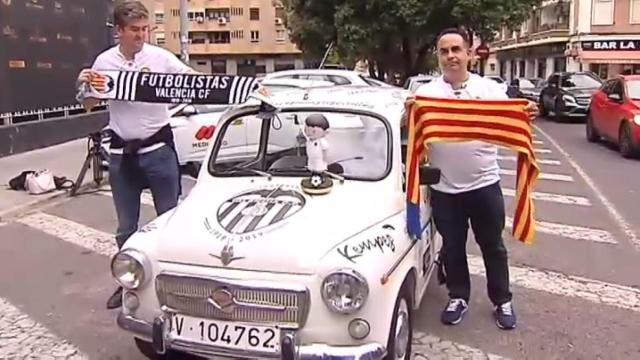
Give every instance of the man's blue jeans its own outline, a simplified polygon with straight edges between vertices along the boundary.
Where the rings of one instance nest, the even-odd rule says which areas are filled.
[[[149,152],[137,155],[131,162],[130,166],[124,166],[122,154],[111,154],[109,169],[109,176],[118,222],[116,237],[117,244],[120,249],[129,237],[137,231],[140,211],[141,194],[146,185],[150,188],[153,198],[156,212],[158,216],[178,205],[180,173],[175,152],[170,146],[165,145],[159,148]]]

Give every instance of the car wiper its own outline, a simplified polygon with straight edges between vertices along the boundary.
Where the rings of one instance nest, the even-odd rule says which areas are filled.
[[[282,172],[295,171],[293,172],[302,171],[308,171],[307,167],[303,167],[297,166],[295,167],[282,167],[269,169],[269,172]]]
[[[228,168],[218,172],[223,173],[230,173],[228,172],[234,173],[232,172],[246,171],[262,176],[267,177],[271,180],[271,174],[268,173],[263,171],[251,168],[244,167],[238,166],[235,166]]]

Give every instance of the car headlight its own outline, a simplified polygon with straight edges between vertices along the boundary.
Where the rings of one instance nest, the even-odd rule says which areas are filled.
[[[366,279],[360,274],[354,270],[350,269],[342,269],[328,275],[323,281],[321,290],[323,299],[326,305],[333,311],[343,314],[350,314],[360,309],[365,303],[369,293],[369,288]]]
[[[640,114],[636,114],[634,117],[634,120],[635,124],[640,125]]]
[[[150,272],[149,262],[146,256],[137,250],[130,249],[126,249],[119,252],[112,258],[111,267],[112,276],[117,280],[120,285],[127,289],[136,289],[144,284]]]
[[[568,103],[577,104],[576,98],[570,95],[563,95],[562,97],[563,101],[567,102]]]

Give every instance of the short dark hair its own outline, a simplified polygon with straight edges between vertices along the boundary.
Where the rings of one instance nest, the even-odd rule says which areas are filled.
[[[327,130],[329,127],[329,123],[325,116],[322,114],[311,114],[306,118],[305,123],[307,126],[314,127],[319,127],[323,129],[323,130]]]
[[[116,3],[114,7],[114,12],[113,16],[114,20],[114,24],[117,26],[123,27],[129,24],[132,20],[149,19],[149,11],[142,2],[138,1],[125,0],[121,0]]]
[[[436,45],[444,35],[453,34],[461,36],[466,46],[469,47],[470,45],[470,39],[469,39],[467,31],[463,29],[458,28],[454,27],[450,27],[443,30],[439,33],[436,40]]]

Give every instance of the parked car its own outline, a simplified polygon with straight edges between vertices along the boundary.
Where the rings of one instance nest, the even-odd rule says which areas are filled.
[[[508,87],[507,83],[505,81],[502,77],[495,75],[487,75],[483,76],[494,81],[500,84],[500,88],[506,93],[507,93]]]
[[[266,75],[264,80],[279,79],[294,79],[313,80],[328,81],[333,83],[336,85],[357,85],[394,88],[394,86],[368,76],[356,71],[351,70],[329,69],[324,68],[322,69],[296,69],[273,72]]]
[[[213,135],[213,133],[220,117],[224,111],[228,110],[232,106],[226,105],[202,105],[180,104],[173,106],[169,109],[170,123],[173,132],[177,155],[182,172],[193,177],[197,177],[200,166]],[[109,154],[110,134],[108,124],[102,131],[104,135],[102,139],[102,146]],[[108,168],[108,161],[103,159],[103,166]]]
[[[320,80],[297,79],[283,78],[272,78],[270,79],[266,79],[261,82],[261,86],[265,87],[272,93],[289,90],[296,89],[303,89],[315,87],[328,87],[336,85],[332,82]]]
[[[548,77],[547,84],[540,92],[539,104],[540,110],[542,116],[552,116],[555,121],[561,121],[567,118],[572,118],[585,119],[591,100],[591,95],[599,89],[602,85],[602,80],[594,74],[590,72],[557,72]]]
[[[615,77],[605,82],[601,89],[594,93],[587,117],[586,126],[586,135],[589,142],[596,142],[603,138],[618,145],[621,155],[625,157],[632,157],[640,153],[640,75],[629,75]]]
[[[540,96],[540,92],[546,83],[543,79],[537,78],[516,78],[511,81],[508,87],[507,94],[512,98],[524,98],[536,102],[538,102]]]
[[[253,99],[223,114],[196,184],[183,202],[136,232],[111,260],[112,276],[124,287],[122,311],[117,315],[117,325],[131,334],[141,352],[149,357],[177,352],[246,359],[267,358],[288,359],[410,359],[415,310],[420,306],[435,265],[434,260],[442,242],[431,221],[431,209],[427,200],[421,205],[421,218],[425,228],[420,239],[409,238],[406,231],[404,176],[400,130],[406,92],[391,89],[363,86],[322,88],[274,93],[265,104]],[[299,137],[308,115],[323,114],[329,122],[327,160],[334,184],[327,195],[309,195],[300,185],[308,177],[306,147]],[[439,182],[439,170],[424,165],[420,181],[427,195],[428,185]]]
[[[417,75],[407,78],[406,80],[403,87],[413,93],[419,87],[424,84],[428,83],[434,79],[436,77],[429,75]]]

